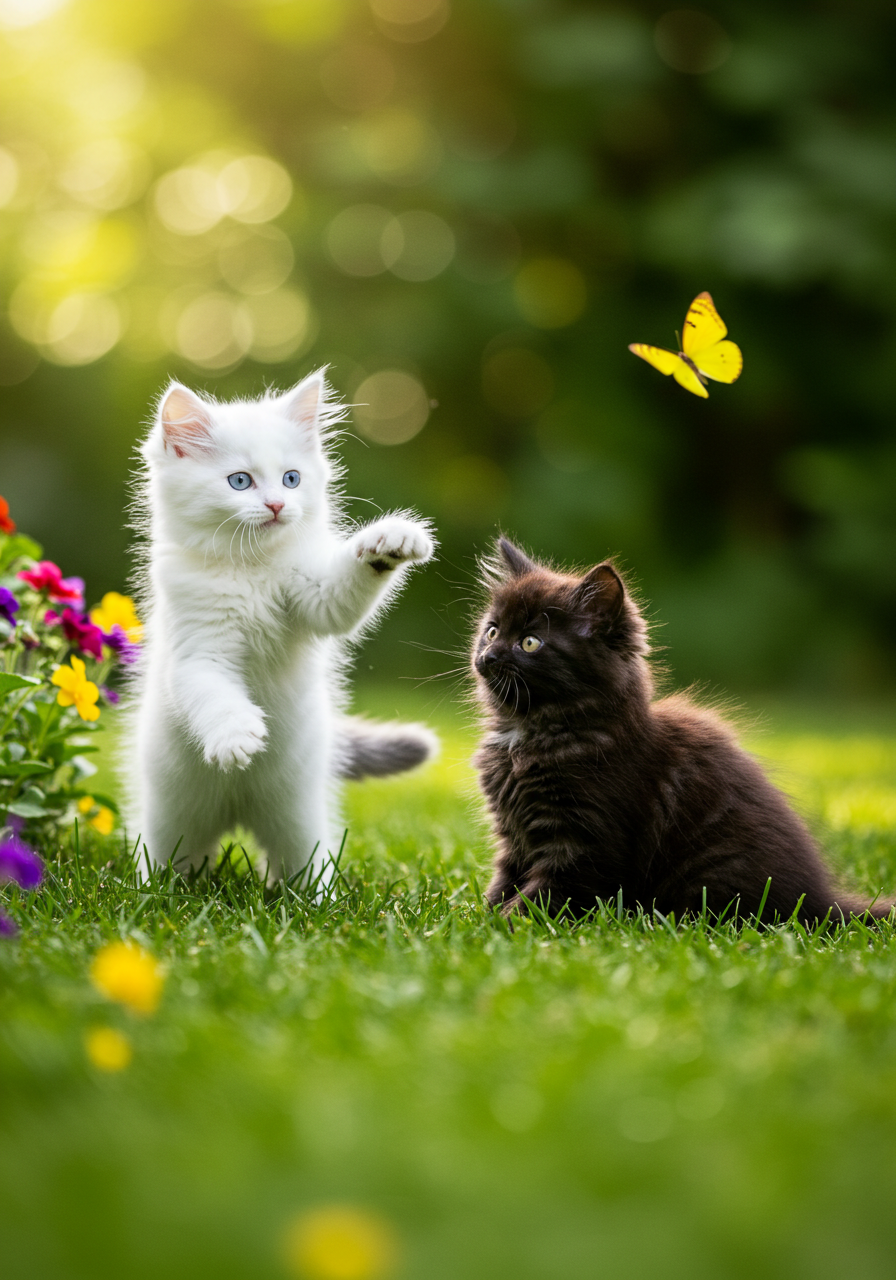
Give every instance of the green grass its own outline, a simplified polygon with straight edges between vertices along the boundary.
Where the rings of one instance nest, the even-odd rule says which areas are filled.
[[[113,845],[89,835],[58,854],[43,892],[26,899],[5,891],[23,931],[0,949],[0,1272],[11,1280],[139,1280],[158,1277],[264,1280],[287,1276],[279,1248],[286,1223],[309,1205],[344,1203],[372,1210],[392,1223],[403,1244],[399,1275],[411,1280],[631,1277],[890,1277],[896,1245],[896,936],[888,926],[812,936],[792,925],[761,933],[604,915],[577,930],[524,921],[512,934],[480,906],[489,852],[468,764],[471,738],[449,720],[445,753],[427,773],[350,790],[343,882],[330,903],[264,895],[255,879],[231,873],[202,891],[170,880],[152,894],[136,889]],[[896,734],[875,718],[809,714],[777,707],[756,749],[772,761],[823,839],[832,861],[867,893],[896,889]],[[165,962],[168,978],[159,1012],[137,1019],[103,1000],[87,978],[90,959],[104,940],[133,935]],[[134,1063],[119,1075],[102,1075],[86,1062],[83,1035],[96,1024],[119,1027],[134,1041]]]

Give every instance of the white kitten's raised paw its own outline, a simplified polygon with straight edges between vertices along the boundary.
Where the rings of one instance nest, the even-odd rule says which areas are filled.
[[[206,738],[204,745],[204,759],[209,764],[214,764],[226,772],[232,768],[246,769],[255,754],[264,749],[267,735],[264,719],[260,712],[253,708],[248,710],[231,714],[226,722],[215,728]]]
[[[432,558],[435,548],[434,542],[425,526],[404,517],[390,515],[359,531],[354,538],[355,552],[359,560],[370,565],[378,573],[390,571],[402,563],[427,561]]]

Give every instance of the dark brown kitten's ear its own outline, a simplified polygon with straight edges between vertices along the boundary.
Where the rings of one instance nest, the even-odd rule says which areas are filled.
[[[180,384],[174,382],[164,395],[159,408],[159,417],[165,449],[172,447],[177,457],[184,457],[187,453],[207,452],[212,446],[211,434],[213,425],[208,406],[194,393]]]
[[[522,551],[506,538],[500,537],[498,541],[498,549],[501,559],[512,577],[521,577],[536,571],[538,566],[531,560]]]
[[[619,575],[610,563],[604,563],[594,567],[585,575],[575,589],[576,606],[596,621],[611,623],[620,615],[625,599],[625,587]]]

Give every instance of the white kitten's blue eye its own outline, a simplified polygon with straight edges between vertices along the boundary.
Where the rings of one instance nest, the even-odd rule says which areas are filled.
[[[245,472],[236,472],[228,476],[228,481],[231,487],[236,490],[244,490],[248,488],[252,485],[252,478],[250,474]]]
[[[300,473],[295,470],[288,470],[283,477],[283,485],[288,488],[297,488],[300,482]]]

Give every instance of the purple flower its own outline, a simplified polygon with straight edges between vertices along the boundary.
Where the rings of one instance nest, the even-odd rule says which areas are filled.
[[[101,692],[106,701],[112,705],[118,705],[120,701],[120,694],[114,689],[108,686],[101,686]]]
[[[13,834],[0,842],[0,880],[11,880],[24,889],[29,890],[37,888],[42,879],[43,867],[41,860],[20,838],[17,834]]]
[[[140,646],[129,639],[123,628],[118,624],[114,624],[109,632],[104,634],[103,639],[105,644],[118,654],[120,660],[126,665],[130,665],[136,662],[139,654]]]
[[[11,592],[6,588],[0,586],[0,618],[4,619],[15,628],[16,621],[13,615],[19,610],[19,603]]]
[[[0,936],[12,937],[18,932],[15,922],[0,909]]]

